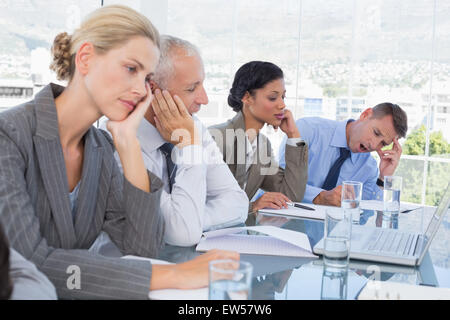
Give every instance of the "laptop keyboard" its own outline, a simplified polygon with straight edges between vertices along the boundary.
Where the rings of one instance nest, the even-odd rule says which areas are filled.
[[[413,255],[417,240],[417,236],[413,234],[403,233],[396,231],[386,229],[382,230],[377,230],[373,233],[366,246],[365,250],[370,252],[383,253],[393,254],[403,256],[408,256]]]

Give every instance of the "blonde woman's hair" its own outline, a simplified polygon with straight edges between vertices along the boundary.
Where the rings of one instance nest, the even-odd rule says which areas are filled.
[[[51,70],[55,71],[59,80],[71,80],[75,71],[75,59],[76,53],[82,44],[86,42],[91,42],[96,50],[99,54],[105,53],[111,49],[119,47],[135,36],[142,36],[148,38],[159,48],[160,44],[159,32],[147,18],[129,7],[118,5],[112,5],[99,8],[87,16],[78,29],[77,28],[71,36],[65,32],[59,34],[55,37],[52,49],[53,60],[50,66]]]

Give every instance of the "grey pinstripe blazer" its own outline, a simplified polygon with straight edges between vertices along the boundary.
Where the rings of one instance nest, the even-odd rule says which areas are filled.
[[[107,258],[87,251],[102,230],[107,233],[124,254],[132,254],[144,256],[155,256],[163,244],[164,223],[159,210],[162,182],[149,172],[152,192],[146,193],[132,186],[121,174],[114,159],[112,141],[101,131],[93,127],[85,135],[84,159],[77,211],[74,220],[71,211],[65,165],[59,135],[56,109],[54,99],[63,91],[63,87],[52,84],[42,89],[32,101],[0,113],[0,219],[12,247],[35,264],[55,285],[59,298],[70,299],[145,299],[148,295],[151,276],[151,264],[145,261],[130,261],[114,258]],[[69,274],[65,272],[70,265],[78,265],[81,271],[81,289],[68,290],[67,285]]]
[[[243,113],[240,110],[235,117],[222,124],[215,125],[208,127],[213,138],[219,131],[223,141],[216,140],[219,148],[222,152],[224,161],[227,163],[231,171],[242,188],[247,181],[245,191],[249,199],[253,198],[259,188],[269,192],[280,192],[284,194],[293,201],[302,201],[307,183],[308,163],[308,147],[305,142],[298,143],[296,147],[288,145],[286,147],[286,169],[281,168],[273,157],[270,142],[263,134],[259,134],[255,160],[247,172],[245,161],[238,161],[238,157],[245,159],[246,149],[247,147],[244,140],[245,153],[241,155],[238,154],[238,140],[235,135],[227,135],[227,130],[245,130],[245,125]],[[269,159],[265,164],[260,157],[260,150],[264,150]],[[253,211],[250,203],[249,212]],[[264,171],[271,174],[262,174]]]

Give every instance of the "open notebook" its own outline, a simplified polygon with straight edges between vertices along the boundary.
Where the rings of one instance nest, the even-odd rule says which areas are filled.
[[[197,251],[207,251],[213,249],[230,250],[245,254],[273,255],[278,256],[305,257],[316,258],[317,256],[312,253],[311,247],[307,236],[303,233],[271,226],[256,226],[254,227],[242,227],[222,229],[208,232],[205,232],[196,248]]]

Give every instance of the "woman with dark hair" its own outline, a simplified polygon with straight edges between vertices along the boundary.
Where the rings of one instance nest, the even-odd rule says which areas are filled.
[[[209,129],[222,152],[225,161],[241,187],[246,191],[248,198],[252,199],[259,188],[266,191],[259,199],[250,203],[249,212],[255,212],[263,207],[276,208],[286,208],[289,201],[302,201],[307,179],[308,147],[301,138],[291,112],[286,107],[284,100],[286,94],[283,71],[271,62],[253,61],[247,63],[240,67],[235,76],[228,99],[228,103],[237,114],[234,118],[222,124],[211,126]],[[273,156],[269,139],[259,132],[265,124],[272,125],[275,129],[279,128],[288,136],[288,146],[286,150],[286,169],[281,169]]]

